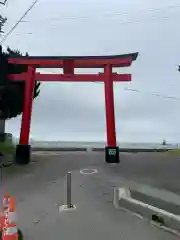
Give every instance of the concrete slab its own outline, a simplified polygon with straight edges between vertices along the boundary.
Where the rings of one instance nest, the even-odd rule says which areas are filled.
[[[156,207],[164,210],[168,212],[172,213],[176,215],[180,215],[180,196],[176,194],[161,189],[157,189],[149,186],[143,186],[144,189],[131,190],[131,197],[135,199],[143,202],[147,204],[152,205]]]
[[[180,232],[180,216],[177,215],[167,211],[161,208],[157,208],[157,207],[151,204],[147,204],[147,203],[136,199],[132,197],[130,189],[126,187],[121,187],[117,188],[118,187],[114,188],[114,206],[117,208],[124,208],[129,210],[132,212],[139,214],[144,217],[150,221],[154,221],[158,224],[167,227],[176,231]]]

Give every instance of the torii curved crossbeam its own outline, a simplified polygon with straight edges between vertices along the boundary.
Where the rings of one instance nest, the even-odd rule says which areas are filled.
[[[35,80],[39,81],[60,82],[62,81],[67,82],[104,82],[106,117],[107,141],[107,145],[105,148],[105,158],[108,163],[119,163],[119,149],[116,144],[115,118],[114,107],[113,81],[117,82],[124,81],[131,81],[131,74],[119,74],[112,71],[113,67],[126,67],[131,66],[132,62],[137,59],[138,53],[130,53],[132,54],[104,56],[71,56],[51,57],[39,56],[13,57],[9,58],[8,62],[12,64],[24,64],[28,66],[28,70],[26,73],[9,75],[9,79],[13,81],[19,80],[26,81],[25,89],[24,108],[22,116],[21,130],[20,135],[20,140],[16,150],[16,162],[22,164],[26,164],[30,162],[30,152],[29,137],[31,118],[33,95]],[[103,68],[105,72],[96,74],[74,74],[74,68]],[[36,73],[36,68],[63,68],[63,74],[44,74]]]

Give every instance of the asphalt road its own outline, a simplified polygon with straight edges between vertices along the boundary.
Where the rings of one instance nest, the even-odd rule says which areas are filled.
[[[38,153],[36,151],[32,158],[32,162],[30,165],[22,167],[16,167],[13,170],[9,169],[4,169],[3,183],[4,187],[7,186],[20,195],[27,192],[27,188],[29,193],[33,192],[37,189],[49,182],[54,181],[64,176],[69,171],[90,167],[99,167],[104,170],[107,174],[113,178],[117,177],[121,177],[153,186],[171,191],[180,194],[180,183],[179,179],[180,167],[180,158],[177,154],[169,153],[121,153],[121,160],[120,164],[114,165],[104,163],[104,154],[96,152],[84,153],[66,152],[54,153],[50,152]]]
[[[135,239],[153,239],[174,240],[179,238],[152,226],[148,222],[131,215],[126,212],[121,212],[114,208],[112,204],[112,187],[119,182],[119,178],[122,178],[146,184],[180,193],[179,172],[179,156],[167,153],[157,153],[121,154],[121,163],[117,165],[105,164],[103,153],[61,153],[53,155],[46,153],[39,155],[36,153],[31,164],[25,167],[17,167],[11,172],[7,169],[4,175],[4,180],[2,186],[10,191],[16,197],[19,216],[20,214],[20,226],[25,233],[27,239],[50,239],[54,240],[58,239],[62,236],[63,239],[89,239],[96,238],[105,240],[110,238],[115,239],[119,238],[123,240]],[[60,203],[63,204],[64,198],[64,177],[67,171],[72,171],[73,177],[73,200],[77,207],[77,211],[59,214],[55,206]],[[84,168],[94,168],[98,169],[98,174],[86,176],[82,176],[78,171]],[[38,224],[33,224],[36,218],[40,219]]]
[[[180,155],[172,153],[142,153],[128,154],[123,153],[125,154],[121,154],[121,163],[116,166],[109,166],[106,168],[108,173],[114,176],[120,176],[131,179],[135,181],[142,182],[142,183],[151,185],[155,187],[162,188],[167,190],[172,191],[178,194],[180,193],[180,180],[179,182],[180,177],[179,172],[180,174]]]

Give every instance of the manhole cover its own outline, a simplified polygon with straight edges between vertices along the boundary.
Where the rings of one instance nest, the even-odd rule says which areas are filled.
[[[80,169],[80,173],[84,175],[89,175],[93,174],[98,173],[98,170],[96,169],[82,169],[81,171]]]

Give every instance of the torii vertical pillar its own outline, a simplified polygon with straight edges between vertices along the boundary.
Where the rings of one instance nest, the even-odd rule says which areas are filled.
[[[20,135],[19,145],[17,145],[16,150],[16,163],[21,164],[27,164],[30,162],[31,154],[31,147],[29,144],[29,136],[31,120],[32,106],[33,97],[34,93],[35,79],[35,68],[31,66],[28,66],[27,78],[26,79],[25,83],[24,102],[24,108],[22,116],[21,130]]]
[[[29,143],[29,137],[31,118],[33,95],[35,81],[55,82],[59,82],[63,81],[68,82],[104,82],[105,96],[106,117],[107,135],[107,145],[105,148],[105,161],[108,163],[119,163],[119,149],[116,142],[115,113],[114,104],[113,81],[118,82],[124,81],[128,82],[131,81],[131,74],[124,74],[112,73],[112,67],[126,67],[131,66],[132,62],[137,59],[138,53],[131,53],[131,54],[107,56],[81,56],[77,57],[73,56],[61,57],[38,56],[32,57],[23,57],[17,58],[17,57],[8,59],[8,63],[15,64],[23,64],[28,66],[28,72],[23,74],[10,74],[9,76],[10,80],[19,81],[26,81],[25,88],[24,104],[24,108],[22,117],[22,121],[20,139],[19,144],[16,151],[16,162],[22,164],[26,164],[30,162],[30,155],[31,151]],[[104,73],[96,74],[74,74],[74,68],[104,68]],[[65,74],[43,74],[35,73],[35,68],[48,68],[63,68]]]
[[[113,84],[112,73],[112,66],[110,65],[106,65],[104,68],[104,72],[106,79],[104,83],[105,101],[106,122],[107,134],[107,145],[105,148],[105,161],[108,163],[119,163],[119,147],[116,146],[116,134],[115,119],[114,100]]]

